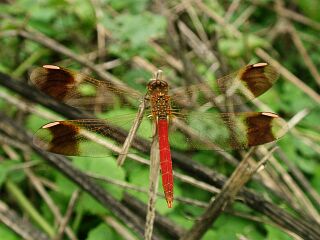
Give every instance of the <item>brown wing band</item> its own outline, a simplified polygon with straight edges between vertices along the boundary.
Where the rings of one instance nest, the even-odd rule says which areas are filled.
[[[36,86],[43,92],[59,101],[63,101],[69,93],[71,88],[75,85],[75,79],[72,73],[61,68],[50,68],[42,67],[34,70],[30,77]]]
[[[64,153],[64,155],[78,155],[80,154],[79,149],[79,139],[78,141],[77,137],[79,134],[79,129],[76,125],[63,122],[59,122],[59,124],[53,126],[48,128],[52,134],[52,139],[50,143],[49,142],[49,147],[48,151],[56,153]]]
[[[275,117],[277,117],[277,115],[264,115],[260,113],[256,113],[256,114],[247,117],[246,120],[247,125],[248,129],[247,135],[248,141],[248,147],[262,144],[276,140],[276,138],[272,132],[272,122]]]
[[[244,81],[249,90],[252,92],[255,97],[262,95],[265,92],[270,88],[271,88],[274,83],[277,79],[278,78],[278,74],[276,70],[271,66],[266,63],[258,63],[256,64],[248,65],[241,74],[240,77],[241,80]]]

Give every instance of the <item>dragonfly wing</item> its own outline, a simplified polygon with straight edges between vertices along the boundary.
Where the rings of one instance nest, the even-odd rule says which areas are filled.
[[[124,135],[123,139],[117,141],[113,140],[116,133],[115,128],[119,127],[128,131],[131,127],[135,117],[135,115],[130,115],[132,116],[125,115],[125,120],[121,118],[124,116],[114,117],[106,120],[94,119],[85,119],[61,121],[57,121],[49,123],[41,127],[34,135],[34,144],[44,150],[63,155],[72,156],[86,156],[99,157],[108,156],[111,154],[110,150],[116,152],[120,150],[122,145],[125,140],[126,136]],[[140,137],[145,137],[147,132],[152,133],[151,129],[145,131],[148,123],[142,123],[142,127],[138,130],[137,135]],[[137,151],[130,150],[131,154],[132,153]]]
[[[107,81],[103,81],[92,78],[84,74],[78,72],[72,71],[68,69],[57,66],[51,65],[44,65],[43,67],[39,67],[34,69],[30,75],[30,79],[33,84],[43,92],[50,96],[54,98],[58,101],[66,103],[72,106],[83,108],[90,108],[87,105],[98,103],[100,104],[108,102],[108,98],[114,94],[122,94],[127,92],[119,87],[115,87]],[[105,91],[98,100],[95,96],[98,91]],[[137,98],[139,98],[142,96],[138,95]],[[107,90],[107,94],[105,93]]]
[[[186,140],[188,147],[195,149],[212,149],[217,150],[240,149],[249,148],[249,147],[263,144],[277,140],[285,134],[287,130],[287,125],[285,121],[276,114],[267,112],[246,112],[242,113],[195,113],[183,119],[173,119],[174,125],[187,135]],[[171,142],[175,143],[175,140],[171,138]]]
[[[244,95],[248,100],[252,99],[261,95],[272,87],[275,82],[278,78],[278,74],[274,67],[266,63],[259,63],[255,64],[252,64],[240,69],[234,73],[219,79],[217,81],[219,87],[221,92],[227,96],[240,95]]]
[[[64,102],[73,97],[78,95],[79,93],[77,90],[78,85],[87,77],[81,74],[78,74],[69,70],[57,66],[51,65],[45,65],[42,67],[38,67],[33,70],[30,76],[30,79],[34,85],[38,88],[43,92],[59,101]]]
[[[112,133],[111,129],[107,127],[105,122],[99,120],[93,119],[83,119],[81,120],[59,121],[49,123],[41,127],[35,134],[34,139],[34,143],[39,147],[44,150],[59,154],[70,156],[103,156],[110,155],[110,151],[105,147],[97,142],[101,141],[105,137],[109,137]]]
[[[279,75],[275,68],[267,63],[258,63],[254,64],[248,65],[231,74],[221,78],[216,81],[217,85],[215,89],[211,90],[205,83],[197,84],[190,86],[186,89],[182,89],[174,90],[174,94],[172,96],[173,101],[177,102],[179,104],[188,105],[193,98],[201,92],[205,95],[205,98],[210,100],[213,106],[229,106],[242,104],[243,102],[251,100],[261,95],[270,89],[279,77]]]

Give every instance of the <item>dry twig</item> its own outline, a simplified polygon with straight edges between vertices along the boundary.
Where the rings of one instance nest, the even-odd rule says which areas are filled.
[[[220,214],[226,207],[227,205],[231,203],[238,192],[260,167],[265,164],[265,163],[271,155],[272,151],[254,166],[251,166],[250,161],[249,163],[250,156],[255,149],[256,148],[251,148],[250,150],[244,158],[239,164],[236,169],[224,185],[220,193],[211,202],[207,208],[205,212],[197,222],[193,226],[189,231],[185,233],[181,240],[193,240],[200,239],[211,226],[216,219]]]
[[[15,211],[9,208],[4,202],[0,201],[0,221],[8,227],[14,231],[24,239],[29,240],[35,240],[33,239],[42,240],[49,240],[50,238],[45,234],[38,229],[34,227],[31,223],[19,216],[18,215]]]

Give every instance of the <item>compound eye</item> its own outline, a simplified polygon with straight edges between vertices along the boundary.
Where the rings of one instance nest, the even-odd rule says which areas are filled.
[[[161,81],[161,86],[163,87],[167,87],[168,85],[168,83],[164,81]]]
[[[154,90],[155,87],[154,86],[156,82],[156,80],[153,80],[149,82],[148,85],[148,89],[150,90]]]

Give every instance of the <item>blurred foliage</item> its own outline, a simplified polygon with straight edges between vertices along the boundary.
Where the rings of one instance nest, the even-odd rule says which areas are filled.
[[[16,0],[6,4],[0,4],[0,71],[21,78],[27,79],[29,70],[42,64],[55,63],[75,69],[83,69],[80,64],[46,48],[38,43],[10,34],[22,28],[34,29],[56,40],[80,56],[97,51],[97,20],[110,35],[106,36],[106,47],[102,53],[104,62],[119,60],[120,64],[109,71],[131,87],[145,93],[145,83],[151,78],[151,73],[131,62],[133,57],[141,57],[158,67],[161,67],[172,84],[179,86],[185,85],[183,77],[172,69],[149,42],[154,39],[164,49],[174,56],[170,46],[167,42],[167,18],[154,11],[155,5],[151,0],[98,0],[102,13],[100,19],[96,20],[94,1],[66,0]],[[266,36],[278,19],[278,15],[271,9],[273,1],[264,0],[259,3],[251,14],[250,20],[240,25],[239,30],[244,33],[239,39],[234,37],[231,30],[220,25],[204,14],[198,13],[199,21],[208,37],[213,51],[225,65],[221,67],[223,72],[236,69],[248,63],[254,63],[260,61],[253,53],[258,47],[262,47],[275,56],[286,67],[313,89],[320,90],[302,59],[287,35],[281,35],[272,43]],[[296,126],[300,133],[316,142],[319,149],[320,130],[319,126],[320,112],[319,106],[308,96],[294,85],[281,78],[276,85],[259,99],[270,107],[274,111],[280,113],[288,119],[303,109],[308,108],[312,112]],[[287,234],[275,227],[225,213],[224,212],[203,239],[215,239],[228,240],[244,238],[253,239],[275,239],[282,240],[291,239]],[[106,239],[122,239],[119,235],[101,219],[101,215],[107,216],[112,214],[86,193],[82,193],[70,225],[81,239],[93,240]],[[117,167],[113,157],[90,159],[73,157],[72,162],[80,169],[119,180],[124,180],[142,187],[148,188],[149,168],[128,160],[122,168]],[[290,160],[304,173],[316,191],[320,192],[320,180],[319,153],[290,131],[278,144]],[[48,189],[48,193],[63,213],[66,209],[71,195],[78,187],[56,170],[44,164],[41,159],[33,154],[30,159],[40,162],[32,169],[39,177],[47,179],[56,188]],[[23,157],[19,155],[18,159],[9,160],[4,150],[0,149],[1,162],[0,171],[1,201],[14,202],[10,194],[3,196],[5,183],[9,179],[17,184],[24,194],[35,194],[30,188],[28,179],[21,169],[14,169],[14,166],[21,164]],[[185,228],[189,228],[193,222],[186,215],[197,218],[204,210],[191,205],[175,202],[174,208],[168,209],[164,200],[160,198],[157,204],[157,210]],[[300,37],[305,37],[304,44],[316,66],[320,66],[319,32],[300,24],[296,24]],[[316,21],[320,22],[320,0],[296,0],[287,2],[291,8]],[[233,169],[226,163],[219,159],[215,153],[202,151],[194,154],[194,159],[224,174],[230,174]],[[175,195],[208,202],[212,195],[175,179]],[[196,53],[190,51],[195,70],[211,84],[216,79],[210,63],[196,58]],[[114,107],[106,111],[102,111],[97,115],[104,118],[113,116],[134,114],[136,110],[121,108],[123,99],[113,98],[109,103]],[[49,121],[30,113],[22,124],[32,132]],[[227,8],[232,1],[203,1],[214,13],[224,16]],[[53,224],[54,218],[46,203],[37,196],[36,204],[40,213],[49,222]],[[106,183],[100,183],[111,195],[120,200],[125,189]],[[0,223],[0,239],[12,240],[21,238]],[[0,110],[11,116],[19,115],[19,110],[1,99]],[[242,1],[239,7],[230,18],[230,22],[236,21],[250,5],[250,1]],[[192,19],[184,12],[180,17],[195,34],[199,32]],[[184,149],[186,145],[184,137],[177,132],[175,148]],[[150,122],[145,122],[140,130],[141,136],[148,138],[151,127]],[[129,190],[131,194],[146,203],[147,194]],[[85,86],[81,90],[84,95],[89,97],[95,94],[95,90]],[[269,196],[265,188],[260,185],[251,183],[252,188]],[[171,1],[172,8],[180,1]],[[255,214],[247,209],[241,209],[249,214]],[[119,125],[128,126],[120,120]],[[89,59],[97,63],[99,59]],[[3,87],[0,91],[7,92]]]

